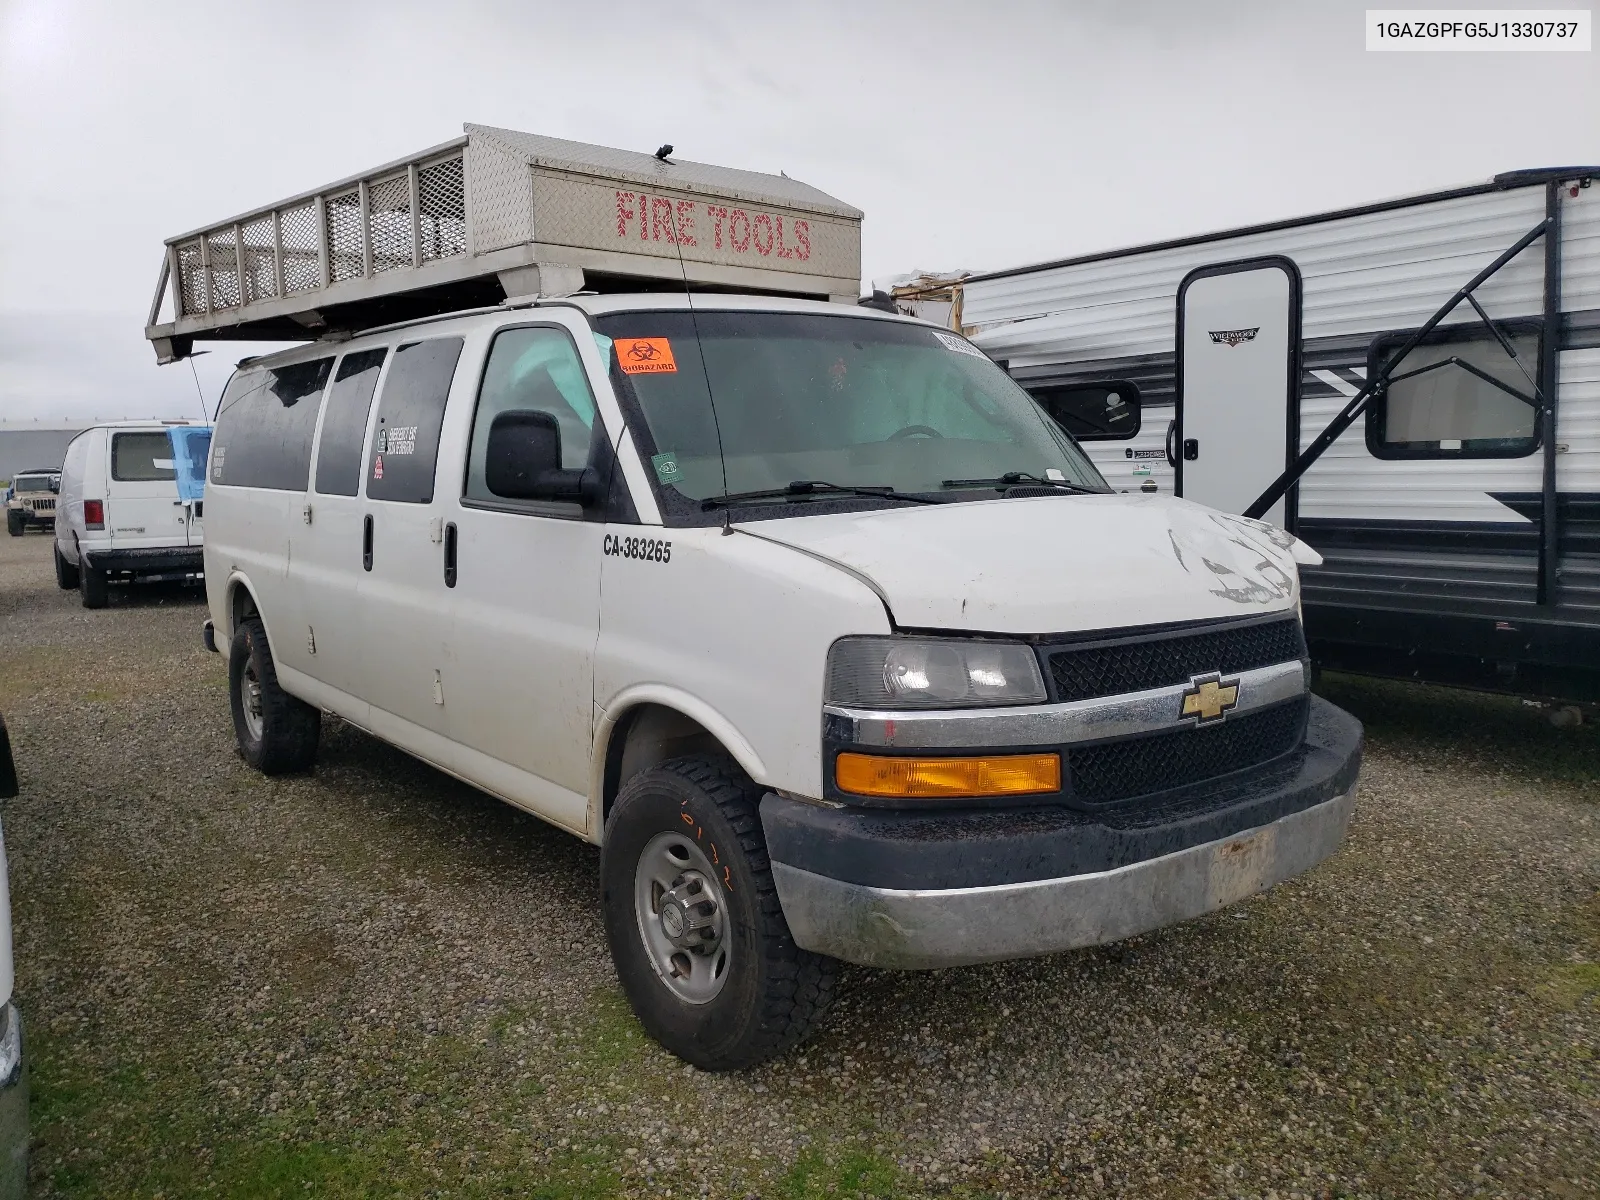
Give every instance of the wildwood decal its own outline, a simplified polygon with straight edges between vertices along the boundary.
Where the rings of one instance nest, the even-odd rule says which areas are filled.
[[[1224,344],[1230,347],[1234,347],[1240,344],[1254,339],[1258,332],[1260,327],[1253,327],[1246,329],[1208,331],[1211,339],[1214,343]]]

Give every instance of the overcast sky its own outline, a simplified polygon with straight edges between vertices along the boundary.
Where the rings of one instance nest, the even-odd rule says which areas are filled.
[[[465,120],[646,151],[671,141],[681,157],[798,177],[864,210],[863,271],[867,281],[916,269],[991,268],[1309,212],[1483,179],[1522,166],[1600,162],[1600,59],[1594,54],[1383,54],[1364,51],[1363,3],[1343,0],[984,0],[850,0],[844,3],[569,2],[370,4],[347,0],[199,3],[0,0],[0,417],[198,415],[200,403],[188,364],[158,368],[141,332],[162,257],[162,239],[452,138]],[[215,343],[196,363],[207,403],[213,405],[234,359],[259,347]]]

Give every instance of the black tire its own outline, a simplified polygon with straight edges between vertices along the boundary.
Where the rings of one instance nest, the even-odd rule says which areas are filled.
[[[83,606],[87,609],[100,609],[106,607],[108,600],[108,586],[105,573],[95,568],[80,549],[80,561],[78,571],[78,585]]]
[[[775,1057],[803,1041],[824,1018],[833,1001],[839,962],[795,946],[775,890],[758,810],[760,791],[730,760],[703,757],[676,759],[633,777],[621,791],[608,818],[600,863],[603,913],[612,956],[623,989],[645,1030],[674,1055],[704,1070],[738,1070]],[[689,1003],[669,989],[645,944],[635,906],[635,875],[647,847],[657,835],[691,831],[695,845],[709,849],[708,859],[723,867],[720,902],[725,905],[724,936],[731,950],[722,989],[704,1003]]]
[[[229,696],[240,757],[267,776],[309,771],[315,761],[320,733],[320,710],[286,693],[279,686],[267,636],[260,618],[250,617],[236,627],[230,647],[229,666]],[[259,727],[252,730],[252,721],[246,716],[247,694],[250,683],[258,687]]]
[[[53,548],[56,578],[59,589],[70,591],[79,587],[79,568],[65,561],[58,543]]]
[[[14,537],[20,537],[24,535],[25,529],[21,513],[16,510],[8,509],[6,515],[8,533]]]

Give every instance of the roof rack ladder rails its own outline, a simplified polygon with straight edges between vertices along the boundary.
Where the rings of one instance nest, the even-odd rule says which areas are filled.
[[[470,163],[472,157],[467,153],[467,149],[464,145],[460,151],[463,223],[463,253],[469,260],[476,255],[475,210]]]
[[[407,176],[410,216],[412,268],[419,268],[422,264],[420,200],[420,172],[416,160],[407,164]]]
[[[1365,410],[1371,398],[1388,385],[1392,371],[1416,347],[1466,298],[1553,226],[1548,216],[1459,290],[1390,356],[1381,369],[1349,400],[1344,408],[1296,459],[1244,512],[1244,516],[1258,520],[1286,493]]]
[[[237,278],[238,307],[242,308],[253,299],[247,289],[246,258],[242,223],[235,223],[232,227],[234,242]]]
[[[273,208],[270,221],[273,241],[273,262],[275,293],[277,298],[282,299],[287,295],[284,272],[281,210]]]
[[[318,193],[314,198],[314,209],[317,233],[319,289],[325,289],[329,286],[331,278],[330,251],[327,224],[327,211],[324,193]]]
[[[168,283],[171,289],[171,296],[173,319],[174,323],[184,316],[184,290],[181,269],[181,261],[177,245],[169,244],[166,248]],[[159,313],[159,293],[157,299],[157,310]],[[151,324],[156,323],[153,317]]]
[[[168,245],[153,297],[146,325],[154,325],[158,319],[163,296],[176,269],[176,250]],[[181,313],[181,310],[175,307],[175,313]]]
[[[200,255],[200,274],[203,308],[205,314],[210,315],[213,311],[213,281],[211,273],[210,250],[210,232],[202,232],[199,239]]]
[[[361,234],[362,279],[370,279],[373,274],[373,249],[371,233],[371,215],[369,183],[365,178],[358,182],[359,218]]]

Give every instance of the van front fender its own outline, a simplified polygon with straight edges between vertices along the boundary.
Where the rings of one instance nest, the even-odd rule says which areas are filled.
[[[647,705],[674,711],[695,722],[709,733],[753,781],[763,784],[767,776],[766,766],[753,746],[730,720],[710,704],[685,691],[661,683],[645,683],[627,687],[599,711],[591,763],[590,806],[590,829],[598,836],[603,829],[606,769],[613,737],[632,713]]]

